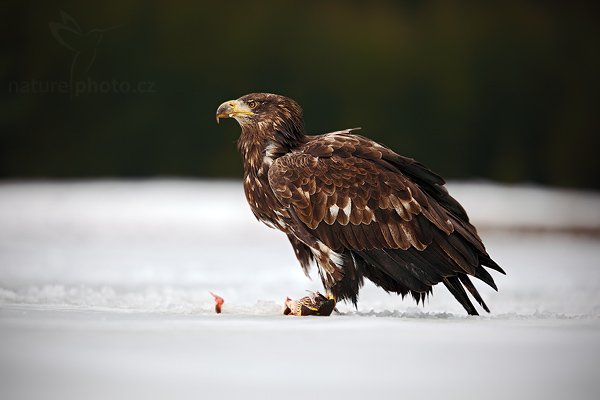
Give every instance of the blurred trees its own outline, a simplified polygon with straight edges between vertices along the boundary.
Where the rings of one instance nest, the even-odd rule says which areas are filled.
[[[598,15],[592,3],[505,2],[474,4],[470,2],[321,2],[310,5],[280,2],[206,3],[177,3],[124,0],[117,3],[45,2],[8,1],[1,16],[5,48],[0,67],[4,87],[0,94],[0,177],[47,177],[240,176],[241,162],[234,146],[240,128],[230,120],[217,127],[213,113],[220,102],[257,90],[289,95],[304,105],[307,129],[314,134],[361,125],[364,134],[382,142],[406,156],[415,157],[450,179],[486,178],[507,182],[525,181],[564,186],[600,188],[600,157],[595,156],[600,146],[598,101],[600,61]],[[63,25],[72,42],[61,43],[50,30],[51,21]]]

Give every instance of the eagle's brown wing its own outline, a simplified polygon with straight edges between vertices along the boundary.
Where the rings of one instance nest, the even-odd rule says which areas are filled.
[[[337,253],[350,257],[358,274],[346,274],[339,284],[329,289],[342,298],[348,298],[355,302],[359,285],[343,281],[347,279],[359,280],[365,276],[386,290],[404,295],[410,292],[416,300],[423,299],[436,283],[443,282],[470,314],[477,314],[464,289],[465,287],[486,310],[488,309],[467,275],[476,276],[495,288],[494,281],[483,265],[502,271],[488,256],[482,243],[464,210],[447,192],[440,177],[413,160],[405,158],[366,138],[342,132],[313,137],[299,149],[277,159],[269,169],[269,182],[278,200],[285,206],[308,233]]]

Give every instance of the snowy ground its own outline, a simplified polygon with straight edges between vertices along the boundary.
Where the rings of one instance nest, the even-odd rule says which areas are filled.
[[[500,293],[478,285],[493,314],[469,318],[443,287],[438,287],[424,308],[368,285],[362,291],[358,311],[341,304],[342,314],[326,318],[293,318],[280,315],[284,296],[301,297],[306,289],[321,289],[316,273],[312,281],[305,279],[284,236],[257,223],[250,214],[238,182],[151,181],[147,182],[105,182],[85,183],[0,183],[0,399],[69,399],[282,398],[395,398],[408,397],[458,399],[492,398],[597,399],[600,393],[600,195],[596,194],[480,184],[453,184],[449,189],[463,203],[477,225],[491,255],[507,270],[508,276],[494,274]],[[226,299],[224,313],[216,316],[208,289],[217,292]],[[586,232],[575,236],[566,232]]]

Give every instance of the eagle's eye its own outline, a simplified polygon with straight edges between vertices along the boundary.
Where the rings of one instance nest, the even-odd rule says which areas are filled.
[[[247,103],[248,106],[252,109],[257,108],[255,107],[259,104],[257,102],[253,100],[249,100]]]

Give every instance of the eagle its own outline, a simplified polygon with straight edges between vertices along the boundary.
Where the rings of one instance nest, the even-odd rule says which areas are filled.
[[[359,291],[366,278],[389,293],[395,293],[404,297],[410,293],[418,305],[431,294],[433,286],[441,282],[470,315],[479,315],[468,294],[488,313],[489,309],[469,277],[476,277],[497,291],[496,283],[486,268],[505,273],[490,257],[463,207],[446,191],[444,179],[419,162],[400,155],[381,144],[352,132],[357,128],[312,136],[305,133],[302,109],[296,101],[280,95],[265,93],[252,93],[223,103],[217,109],[216,118],[234,118],[242,128],[237,144],[243,159],[244,173],[243,184],[245,195],[253,213],[258,220],[285,233],[305,274],[309,276],[311,265],[315,264],[328,297],[337,301],[350,301],[356,308]]]

